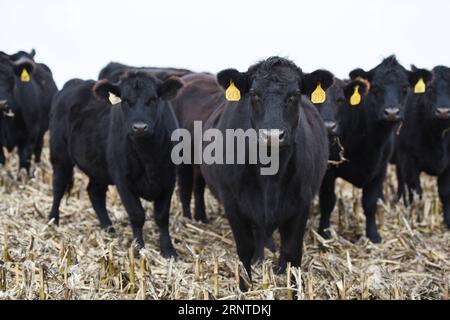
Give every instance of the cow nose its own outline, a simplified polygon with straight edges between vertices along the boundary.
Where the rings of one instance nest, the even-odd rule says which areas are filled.
[[[400,109],[397,107],[389,107],[384,110],[384,115],[386,119],[391,121],[394,120],[398,120],[400,115]]]
[[[132,128],[135,133],[143,133],[148,132],[149,127],[148,126],[148,125],[142,122],[137,122],[132,125]]]
[[[450,108],[437,108],[436,112],[436,116],[439,118],[444,119],[449,119],[450,117]]]
[[[337,133],[337,123],[334,121],[325,121],[324,123],[327,130],[330,135],[333,135]]]
[[[8,106],[7,100],[0,100],[0,109],[6,109]]]
[[[288,137],[286,130],[274,129],[262,129],[260,132],[260,138],[262,142],[266,145],[270,146],[273,142],[274,146],[281,146],[286,144],[287,140],[287,135]]]

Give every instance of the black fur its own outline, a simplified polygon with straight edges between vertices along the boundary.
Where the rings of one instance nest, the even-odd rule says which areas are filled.
[[[30,54],[21,51],[11,56],[4,53],[0,53],[0,163],[4,165],[5,161],[3,150],[4,147],[11,151],[17,146],[20,159],[20,168],[24,168],[29,172],[32,155],[34,154],[36,163],[40,162],[43,145],[43,137],[48,128],[49,120],[48,120],[52,98],[57,89],[50,70],[46,65],[37,63],[33,59],[35,51]],[[22,82],[20,78],[21,74],[24,68],[30,76],[30,82]]]
[[[51,159],[54,171],[53,180],[53,189],[54,201],[49,217],[58,223],[60,201],[72,178],[74,164],[89,176],[88,192],[93,206],[98,216],[102,228],[110,229],[112,225],[105,206],[107,185],[115,184],[127,212],[138,247],[145,246],[142,231],[145,219],[145,213],[139,198],[154,202],[155,218],[160,231],[160,248],[162,255],[167,257],[176,255],[171,242],[168,230],[170,202],[175,184],[175,167],[170,158],[172,146],[170,136],[177,127],[177,122],[169,102],[165,100],[172,97],[174,93],[181,85],[179,80],[173,79],[163,82],[150,75],[140,72],[128,72],[117,85],[106,81],[91,81],[71,80],[54,99],[50,124],[51,138]],[[121,104],[111,106],[105,94],[106,90],[113,90],[122,100]]]
[[[434,68],[431,72],[423,69],[412,68],[411,77],[414,84],[421,78],[425,80],[427,91],[423,94],[411,94],[408,99],[404,124],[397,139],[396,152],[397,176],[399,181],[398,192],[398,198],[403,197],[406,204],[412,203],[414,191],[421,197],[422,191],[420,180],[420,174],[424,172],[430,175],[438,177],[438,190],[443,210],[445,223],[450,229],[450,136],[449,132],[450,128],[450,68],[439,66]],[[405,190],[405,185],[408,192],[408,195]]]
[[[126,74],[127,71],[144,71],[149,73],[155,76],[160,80],[164,81],[172,76],[181,77],[188,74],[193,73],[189,70],[185,69],[168,68],[148,67],[134,67],[115,62],[111,62],[100,71],[98,80],[106,79],[112,82],[118,82],[122,76]]]
[[[349,74],[354,81],[359,77],[370,84],[370,90],[359,106],[351,106],[347,99],[337,110],[337,118],[340,126],[338,136],[345,150],[344,156],[348,161],[337,167],[330,166],[323,181],[320,193],[321,220],[318,233],[327,238],[331,235],[325,230],[330,226],[330,216],[335,206],[336,199],[335,192],[335,180],[339,177],[344,179],[363,190],[362,204],[366,218],[366,234],[372,242],[377,243],[382,241],[377,229],[375,218],[376,208],[378,199],[383,199],[382,186],[386,173],[388,162],[392,155],[394,144],[394,133],[403,117],[407,94],[411,91],[409,80],[409,74],[405,68],[398,63],[394,55],[386,59],[375,68],[367,72],[361,69],[356,69]],[[334,144],[331,153],[331,159],[338,160],[340,148]],[[347,96],[351,94],[348,90]]]
[[[316,109],[308,100],[301,96],[303,76],[300,69],[291,61],[277,57],[272,57],[249,68],[247,72],[237,76],[234,80],[244,77],[249,90],[243,92],[240,102],[222,103],[209,118],[204,128],[215,128],[224,133],[226,129],[284,129],[289,139],[280,151],[280,168],[278,174],[271,176],[260,176],[259,165],[201,165],[202,174],[211,190],[223,205],[234,235],[239,257],[251,278],[251,259],[261,260],[264,256],[264,245],[267,238],[278,228],[281,236],[281,245],[279,265],[281,272],[285,270],[287,262],[291,262],[293,266],[299,267],[301,262],[303,237],[312,199],[319,190],[321,180],[326,170],[328,155],[328,146],[325,128]],[[225,86],[229,83],[223,72],[218,75],[218,82]],[[241,289],[245,287],[241,280]]]

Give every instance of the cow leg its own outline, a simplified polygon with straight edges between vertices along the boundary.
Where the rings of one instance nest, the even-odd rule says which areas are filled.
[[[42,135],[37,141],[34,149],[35,163],[40,163],[41,161],[41,157],[44,141],[44,139]]]
[[[160,250],[163,257],[168,258],[177,256],[172,244],[169,232],[169,224],[170,206],[173,190],[164,192],[162,196],[154,201],[155,220],[160,232]]]
[[[122,202],[128,214],[130,223],[132,228],[133,237],[136,241],[136,243],[138,250],[144,248],[145,244],[144,245],[143,232],[143,228],[145,221],[145,212],[139,197],[138,195],[133,193],[126,185],[126,182],[116,183],[116,186]]]
[[[412,204],[414,201],[414,197],[416,193],[421,199],[422,197],[422,192],[423,194],[422,188],[420,182],[420,174],[417,172],[410,174],[407,184],[409,193],[409,204]]]
[[[408,195],[404,197],[406,198],[405,205],[408,206],[412,204],[414,200],[414,193],[417,193],[422,198],[422,190],[420,182],[420,171],[416,167],[413,160],[409,160],[402,163],[403,168],[402,169],[402,176],[403,180],[406,185]]]
[[[19,162],[20,160],[19,170],[21,169],[25,169],[28,174],[30,173],[31,157],[32,157],[33,149],[33,145],[29,143],[25,143],[24,145],[20,145],[18,149],[19,149]]]
[[[224,208],[226,213],[235,239],[238,256],[244,267],[249,277],[250,281],[252,280],[251,267],[252,258],[254,254],[255,250],[255,244],[253,234],[253,230],[251,222],[246,218],[242,214],[236,206],[232,204],[224,204]],[[243,292],[248,289],[243,278],[240,276],[240,288]]]
[[[53,167],[53,201],[51,210],[49,216],[49,220],[54,219],[54,223],[59,226],[59,219],[60,213],[59,209],[61,200],[66,192],[70,187],[72,183],[73,175],[73,166],[68,166],[64,165],[54,164]]]
[[[179,193],[181,204],[182,202],[183,216],[188,219],[191,219],[191,212],[190,205],[192,193],[193,183],[193,165],[182,164],[178,166]]]
[[[281,245],[279,261],[279,273],[284,273],[287,267],[287,263],[290,262],[292,267],[301,267],[301,262],[303,245],[303,241],[306,224],[308,218],[309,212],[309,207],[304,208],[300,208],[300,212],[293,218],[292,218],[285,223],[279,228],[281,240]]]
[[[0,144],[0,165],[5,165],[5,157],[4,153],[3,146],[4,145]]]
[[[446,225],[450,230],[450,169],[447,169],[443,174],[438,177],[438,190],[440,199],[442,203],[444,219]]]
[[[104,229],[110,233],[116,233],[113,227],[106,208],[106,198],[107,186],[95,184],[92,180],[90,180],[87,189],[89,196],[91,202],[99,220],[101,228]]]
[[[194,186],[195,185],[194,193],[195,197],[195,219],[204,223],[207,223],[207,219],[205,209],[204,195],[205,189],[205,183],[204,179],[199,172],[196,175]]]
[[[267,238],[266,235],[264,228],[262,228],[256,225],[253,225],[253,232],[255,244],[255,248],[254,253],[252,260],[253,265],[254,264],[261,263],[264,261],[264,251]]]
[[[385,176],[385,172],[381,174],[366,186],[363,189],[363,193],[362,202],[364,213],[366,217],[366,233],[368,238],[374,243],[380,243],[382,240],[378,232],[376,222],[376,216],[377,202],[379,199],[383,199],[383,183]]]
[[[319,195],[319,201],[321,214],[320,218],[320,222],[318,232],[322,237],[326,239],[330,239],[332,234],[327,230],[330,226],[330,218],[331,214],[334,209],[336,201],[335,188],[335,177],[333,173],[327,172],[322,182],[322,183]]]
[[[396,165],[396,171],[397,181],[398,185],[397,190],[396,202],[400,201],[400,199],[403,199],[404,204],[408,206],[405,191],[405,183],[402,172],[401,165],[402,164],[398,163]]]

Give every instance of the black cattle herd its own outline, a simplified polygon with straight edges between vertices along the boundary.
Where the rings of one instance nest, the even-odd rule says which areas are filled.
[[[438,178],[438,188],[445,223],[450,229],[450,69],[441,65],[430,71],[413,66],[408,71],[392,55],[368,72],[359,68],[349,72],[349,79],[336,79],[330,71],[320,70],[305,74],[293,61],[279,57],[271,57],[251,66],[244,73],[234,69],[223,70],[216,75],[172,68],[133,67],[111,62],[100,72],[99,80],[71,79],[58,91],[49,68],[44,64],[35,62],[35,50],[30,53],[21,51],[12,55],[0,52],[0,164],[5,165],[3,147],[10,151],[17,147],[21,168],[29,173],[31,159],[39,163],[45,132],[50,130],[50,156],[53,169],[53,202],[49,216],[56,224],[60,223],[59,208],[62,197],[72,186],[75,165],[90,178],[87,191],[103,230],[115,232],[106,207],[107,185],[115,185],[128,215],[137,247],[144,247],[143,229],[145,214],[140,198],[154,202],[154,215],[160,234],[160,252],[165,257],[177,256],[169,234],[169,216],[171,199],[177,179],[184,217],[191,218],[191,195],[195,200],[194,219],[207,223],[203,191],[206,185],[223,207],[235,238],[238,256],[251,277],[251,263],[263,260],[265,247],[275,250],[272,235],[276,229],[280,234],[279,271],[284,272],[288,262],[295,266],[301,265],[303,235],[313,199],[318,193],[321,215],[318,234],[329,239],[330,216],[336,204],[335,181],[339,177],[362,189],[362,203],[365,216],[367,237],[374,243],[382,242],[376,223],[376,202],[383,198],[383,184],[389,163],[396,164],[398,183],[397,199],[410,206],[416,194],[421,197],[420,173],[424,172]],[[175,165],[171,159],[173,144],[171,133],[178,128],[194,131],[194,121],[202,121],[204,129],[213,128],[224,133],[228,129],[277,129],[280,140],[278,174],[265,176],[259,174],[259,165],[184,164]],[[225,92],[232,84],[239,94],[238,99],[227,99]]]

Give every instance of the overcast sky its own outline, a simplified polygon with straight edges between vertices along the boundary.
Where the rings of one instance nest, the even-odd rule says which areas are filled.
[[[245,71],[251,63],[272,55],[279,55],[291,58],[305,71],[312,71],[318,68],[326,68],[343,78],[355,67],[372,68],[384,57],[396,52],[400,61],[407,67],[412,63],[429,68],[439,64],[450,65],[450,0],[318,0],[314,1],[258,0],[161,0],[157,1],[131,0],[28,0],[14,1],[0,0],[0,50],[10,53],[37,48],[36,60],[47,63],[51,68],[59,86],[72,77],[96,78],[100,69],[110,61],[117,61],[133,65],[182,67],[198,71],[217,72],[230,66]]]

